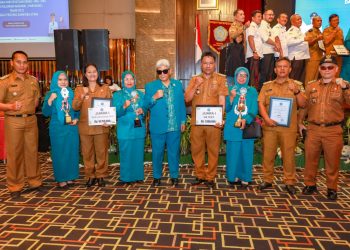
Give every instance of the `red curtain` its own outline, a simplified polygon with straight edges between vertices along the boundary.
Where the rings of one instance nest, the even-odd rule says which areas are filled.
[[[262,4],[263,0],[237,0],[237,8],[243,10],[245,14],[245,21],[251,20],[251,12],[255,10],[262,10]]]

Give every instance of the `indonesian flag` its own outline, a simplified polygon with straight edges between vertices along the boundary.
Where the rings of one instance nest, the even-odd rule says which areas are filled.
[[[195,46],[195,63],[196,63],[201,59],[202,51],[201,35],[200,31],[199,18],[197,13],[196,17],[195,26],[196,33]]]

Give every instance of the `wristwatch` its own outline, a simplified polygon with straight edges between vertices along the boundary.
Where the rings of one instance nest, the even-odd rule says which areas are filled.
[[[342,87],[341,89],[345,91],[345,90],[349,89],[349,83],[348,85],[347,83],[345,88]]]
[[[295,93],[294,94],[294,95],[298,95],[301,91],[298,89],[299,90]]]

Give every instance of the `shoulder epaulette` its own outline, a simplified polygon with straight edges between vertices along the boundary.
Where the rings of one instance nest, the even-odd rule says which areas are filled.
[[[307,81],[307,85],[318,81],[319,80],[312,80],[308,82]]]
[[[303,83],[299,81],[295,80],[293,81],[298,85],[303,85]]]
[[[0,78],[0,80],[3,80],[9,77],[11,75],[9,74],[5,75]]]
[[[221,76],[226,77],[226,75],[221,73],[216,73]]]
[[[263,85],[264,85],[274,82],[272,81],[266,81],[268,82],[264,82]]]
[[[32,75],[28,75],[29,77],[35,79],[37,82],[38,80],[38,78]]]

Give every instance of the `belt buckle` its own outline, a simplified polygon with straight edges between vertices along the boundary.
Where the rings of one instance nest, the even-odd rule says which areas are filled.
[[[320,124],[321,127],[326,127],[326,124]]]
[[[23,114],[22,117],[24,117],[24,118],[28,117],[28,114]]]

